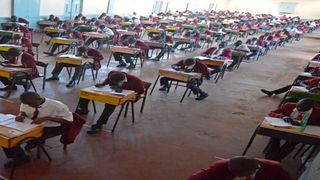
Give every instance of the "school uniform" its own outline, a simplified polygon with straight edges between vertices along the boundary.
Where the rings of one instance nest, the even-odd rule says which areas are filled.
[[[75,44],[65,45],[54,43],[52,46],[50,53],[45,52],[47,53],[45,54],[53,55],[51,56],[61,54],[67,52],[71,47],[72,46],[80,46],[84,44],[83,36],[81,32],[75,30],[71,30],[69,35],[66,36],[70,37],[70,35],[72,39],[76,39],[78,41]],[[67,46],[64,49],[55,54],[54,53],[58,48],[60,46]]]
[[[320,108],[316,107],[306,112],[304,112],[300,113],[296,108],[297,104],[295,103],[286,103],[279,108],[270,112],[269,115],[270,117],[281,118],[285,117],[289,117],[294,120],[302,121],[305,118],[309,119],[308,120],[307,124],[309,125],[313,125],[320,126]],[[291,153],[294,149],[295,147],[298,143],[296,142],[286,141],[281,147],[280,144],[281,139],[275,138],[271,138],[270,142],[270,147],[266,153],[265,158],[281,162],[281,160]]]
[[[21,43],[22,47],[26,47],[27,49],[27,53],[28,53],[33,56],[35,55],[33,51],[31,40],[25,37],[24,37],[21,39]]]
[[[217,49],[217,47],[210,47],[212,48],[208,48],[207,50],[200,54],[206,56],[211,56]]]
[[[97,70],[101,68],[101,66],[100,61],[104,59],[104,58],[101,52],[97,50],[92,48],[88,48],[87,53],[88,56],[93,58],[94,60],[93,64],[91,65],[88,64],[80,66],[78,65],[73,65],[65,63],[56,63],[56,64],[52,72],[52,77],[55,77],[53,78],[58,79],[59,77],[59,75],[64,67],[75,67],[75,70],[73,75],[71,81],[75,81],[79,79],[81,75],[82,69],[85,69],[92,68],[95,70]]]
[[[207,169],[203,169],[197,172],[189,177],[188,180],[233,180],[237,177],[229,170],[229,159],[224,159],[226,160],[221,160],[217,161],[214,163],[208,168]],[[293,179],[288,172],[284,170],[281,164],[277,162],[264,159],[262,159],[256,158],[256,159],[261,167],[257,172],[253,178],[249,177],[245,179],[260,180],[293,180]]]
[[[32,39],[31,32],[28,27],[21,25],[19,25],[19,28],[22,33],[23,31],[24,37],[25,37],[31,40]]]
[[[102,46],[103,42],[109,39],[108,37],[106,38],[101,39],[99,38],[88,38],[88,39],[85,43],[85,45],[89,46],[95,41],[97,41],[98,45],[98,49],[99,48]],[[110,28],[106,27],[104,29],[100,29],[100,28],[96,31],[99,33],[108,34],[109,36],[113,36],[114,34],[114,33]]]
[[[187,87],[196,95],[200,93],[201,94],[206,93],[202,91],[199,87],[202,83],[203,81],[203,77],[210,77],[210,71],[209,71],[207,66],[204,64],[198,61],[197,60],[194,66],[191,71],[194,72],[203,74],[201,75],[203,76],[199,79],[193,79],[189,82],[187,83]],[[169,81],[173,79],[171,79],[166,77],[161,77],[160,80],[160,85],[165,87],[169,87]],[[178,67],[181,69],[186,69],[186,67],[183,60],[180,61],[172,65],[172,68]]]
[[[26,52],[23,52],[20,56],[12,59],[10,59],[10,61],[15,62],[21,61],[22,66],[25,68],[30,68],[32,69],[31,78],[32,79],[39,77],[39,73],[36,66],[36,62],[33,56]],[[27,86],[26,77],[21,77],[23,76],[16,78],[15,83],[16,84],[20,84],[24,86],[25,88],[25,90],[27,90]],[[5,85],[7,86],[11,84],[13,82],[7,78],[1,77],[0,76],[0,81]]]
[[[139,94],[135,100],[136,101],[140,100],[139,99],[141,94],[143,94],[145,90],[144,87],[143,81],[139,78],[133,75],[127,73],[123,73],[125,74],[125,78],[124,82],[120,88],[124,90],[130,90],[134,91]],[[99,126],[102,127],[102,125],[107,123],[108,119],[114,111],[116,107],[116,106],[109,104],[105,104],[105,107],[97,122],[95,123]],[[81,98],[80,97],[78,108],[76,112],[80,114],[83,112],[88,112],[88,106],[89,100]],[[116,86],[114,85],[117,85],[110,81],[110,77],[113,73],[118,71],[111,71],[108,75],[108,76],[103,83],[103,85]]]
[[[69,111],[68,107],[64,104],[58,101],[52,99],[46,98],[43,104],[36,108],[23,104],[20,105],[20,112],[21,112],[25,113],[27,118],[31,118],[33,119],[49,117],[56,118],[60,118],[65,120],[69,122],[73,122],[73,116],[72,112]],[[44,127],[43,131],[43,135],[38,139],[43,143],[46,139],[54,137],[62,134],[64,130],[61,124],[56,122],[51,121],[47,121],[40,124]],[[3,148],[3,149],[5,153],[8,158],[13,158],[15,151],[19,161],[27,156],[23,150],[20,146],[16,146],[12,148]],[[27,144],[32,147],[36,147],[37,143],[36,141],[29,141]]]

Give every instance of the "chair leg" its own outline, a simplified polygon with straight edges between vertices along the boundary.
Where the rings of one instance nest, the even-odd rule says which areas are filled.
[[[95,102],[96,101],[92,101],[94,112],[95,113],[97,113]]]
[[[183,101],[188,90],[188,89],[187,87],[180,101],[181,104],[182,102]]]
[[[42,87],[44,91],[45,88],[46,77],[47,67],[44,68],[43,80],[43,84]]]
[[[146,99],[146,95],[148,94],[145,94],[145,96],[143,98],[142,104],[140,109],[140,113],[142,113],[143,112]]]
[[[114,133],[115,130],[118,122],[120,118],[122,112],[125,104],[122,104],[121,107],[120,111],[118,115],[115,123],[112,129],[112,133]]]
[[[295,154],[294,153],[293,159],[296,159],[297,156],[305,146],[305,144],[301,144],[300,148],[299,148]]]
[[[135,102],[131,101],[131,105],[132,117],[132,123],[135,123],[135,119],[134,108],[134,103]]]

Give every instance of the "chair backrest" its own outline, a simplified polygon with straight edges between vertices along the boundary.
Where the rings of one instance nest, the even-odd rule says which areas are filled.
[[[148,89],[151,87],[152,83],[144,81],[143,82],[145,90],[144,95],[146,95],[148,93]]]

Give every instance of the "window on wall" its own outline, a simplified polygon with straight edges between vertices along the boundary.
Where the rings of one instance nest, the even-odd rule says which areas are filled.
[[[156,13],[160,13],[161,12],[162,4],[163,6],[163,1],[155,1],[154,3],[152,12]]]
[[[65,0],[41,0],[40,3],[40,16],[50,16],[48,15],[53,14],[57,16],[61,16],[65,14],[64,13]]]
[[[12,0],[0,0],[0,6],[1,8],[0,13],[0,17],[10,17],[12,14]]]
[[[104,12],[107,12],[108,4],[108,0],[83,0],[83,6],[82,13],[88,15],[93,15],[100,14]]]
[[[114,0],[113,5],[112,13],[122,15],[130,15],[134,12],[135,12],[139,15],[150,15],[153,9],[154,1],[150,0]]]

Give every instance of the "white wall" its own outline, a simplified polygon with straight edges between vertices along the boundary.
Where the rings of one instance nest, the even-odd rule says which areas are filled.
[[[139,15],[149,15],[152,11],[154,1],[152,0],[114,0],[113,8],[111,12],[115,14],[124,15],[130,15],[134,12],[135,12]]]
[[[40,16],[50,16],[48,15],[53,14],[59,16],[60,16],[64,15],[65,1],[66,0],[40,0]]]
[[[84,15],[87,14],[100,14],[107,11],[108,1],[109,0],[83,0],[83,8],[82,12]]]
[[[12,14],[12,0],[0,0],[0,6],[1,8],[0,13],[0,17],[10,17]]]

